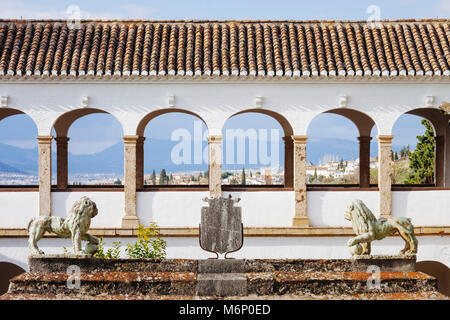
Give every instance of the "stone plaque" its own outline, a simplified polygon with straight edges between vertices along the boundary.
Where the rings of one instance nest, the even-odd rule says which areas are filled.
[[[228,253],[237,251],[243,246],[243,230],[241,208],[239,207],[235,207],[234,204],[240,201],[240,199],[232,200],[231,195],[227,198],[223,197],[213,198],[205,198],[202,199],[210,205],[207,207],[202,207],[201,214],[201,223],[199,227],[199,239],[201,248],[207,251],[215,253],[218,259],[219,254],[225,254],[225,258]]]

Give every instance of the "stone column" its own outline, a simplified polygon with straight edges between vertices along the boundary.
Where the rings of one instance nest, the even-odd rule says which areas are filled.
[[[221,185],[222,165],[222,143],[223,135],[208,135],[209,149],[209,189],[211,197],[220,197],[222,193]]]
[[[294,157],[293,153],[294,149],[294,142],[292,137],[288,136],[284,137],[283,136],[284,144],[284,186],[287,188],[293,188],[294,180]]]
[[[306,173],[306,142],[308,137],[305,135],[292,136],[294,145],[293,148],[294,179],[295,209],[295,215],[293,219],[293,226],[300,226],[305,227],[309,226],[309,219],[307,213],[306,180],[307,182]]]
[[[39,216],[51,216],[51,184],[52,180],[51,157],[51,147],[53,136],[37,136],[39,153]]]
[[[378,169],[378,178],[379,198],[380,216],[388,217],[392,215],[392,202],[391,179],[391,147],[393,136],[391,135],[380,135],[376,138],[379,140]]]
[[[68,185],[68,141],[71,140],[67,137],[56,137],[57,155],[57,185],[58,189],[66,189]]]
[[[445,173],[445,136],[436,136],[435,139],[435,175],[434,179],[436,187],[444,187]]]
[[[373,139],[369,136],[362,136],[358,137],[359,143],[359,184],[360,188],[370,188],[370,141]]]
[[[122,227],[127,228],[137,227],[139,224],[139,220],[137,216],[137,199],[136,195],[137,177],[137,143],[140,136],[129,135],[127,136],[123,136],[124,144],[124,178],[125,214],[122,220]]]
[[[139,191],[139,189],[143,189],[144,185],[144,145],[145,137],[141,136],[140,136],[137,141],[136,148],[136,187]]]

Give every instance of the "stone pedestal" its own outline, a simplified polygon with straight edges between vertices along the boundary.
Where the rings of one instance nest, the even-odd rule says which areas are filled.
[[[297,136],[293,136],[294,146],[293,152],[294,166],[294,177],[295,211],[295,215],[293,219],[293,226],[305,227],[309,226],[309,219],[307,213],[306,181],[306,142],[308,137],[303,135],[299,135]]]
[[[437,292],[437,279],[415,270],[415,256],[382,256],[360,257],[356,259],[258,259],[212,260],[164,259],[108,259],[67,257],[63,255],[29,257],[30,271],[11,279],[8,293],[0,299],[142,299],[189,299],[226,297],[232,299],[250,298],[260,296],[264,299],[278,298],[303,299],[340,299],[344,298],[361,299],[385,298],[392,299],[440,299],[445,298]],[[80,288],[69,287],[73,266],[79,267]],[[374,275],[380,279],[379,285],[373,286]]]
[[[137,216],[137,205],[136,190],[137,182],[136,184],[137,170],[137,144],[139,136],[123,136],[124,144],[124,166],[125,176],[124,180],[125,214],[122,220],[122,227],[127,228],[137,227],[139,224],[139,220]]]
[[[37,136],[39,153],[39,216],[51,216],[51,188],[52,176],[51,161],[51,147],[53,136]]]
[[[379,200],[380,217],[392,216],[392,207],[391,174],[391,165],[392,161],[391,156],[391,147],[393,136],[391,135],[380,135],[376,138],[379,140],[379,154],[378,159],[379,163],[378,174]]]
[[[60,137],[55,137],[57,149],[57,185],[58,189],[66,189],[68,185],[68,142],[70,138],[62,136]]]
[[[211,197],[220,197],[222,193],[221,185],[222,181],[221,182],[222,168],[222,143],[223,135],[208,135],[209,149],[209,189]]]

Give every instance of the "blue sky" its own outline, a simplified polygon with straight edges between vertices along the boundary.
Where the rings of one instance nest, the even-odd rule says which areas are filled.
[[[0,0],[0,18],[68,18],[66,11],[70,5],[76,5],[81,9],[82,18],[123,19],[311,19],[337,19],[341,20],[350,19],[367,19],[374,12],[367,12],[367,8],[372,5],[379,6],[381,19],[422,18],[448,18],[450,13],[450,4],[448,0],[385,0],[381,1],[371,0],[318,0],[310,1],[280,0],[276,1],[270,0],[178,0],[140,1],[84,0],[80,1],[68,0],[14,0]]]
[[[339,1],[326,0],[304,1],[280,0],[276,1],[260,0],[245,1],[241,0],[209,0],[121,1],[108,1],[104,0],[88,1],[61,0],[57,1],[43,0],[38,1],[24,0],[0,0],[0,18],[7,19],[27,18],[32,19],[65,19],[69,18],[68,7],[74,4],[81,9],[81,18],[96,19],[257,19],[285,19],[312,20],[316,19],[339,20],[364,20],[379,12],[380,19],[433,18],[450,18],[450,0],[431,0],[427,1],[411,0],[387,1],[362,0],[356,1],[343,0]],[[74,153],[91,153],[104,149],[121,140],[122,133],[120,125],[111,115],[100,114],[87,116],[75,122],[69,133],[71,138],[70,151]],[[27,148],[36,147],[35,137],[37,133],[32,121],[25,116],[19,115],[0,121],[0,142]],[[358,134],[356,128],[349,120],[335,115],[323,114],[313,120],[308,132],[309,137],[324,139],[338,137],[354,141]],[[149,125],[146,131],[146,136],[168,140],[172,131],[178,128],[186,128],[192,131],[194,118],[184,115],[170,114],[154,119]],[[395,138],[393,144],[401,146],[409,144],[415,146],[416,136],[423,133],[423,127],[420,123],[420,118],[414,116],[404,115],[397,122],[394,128]],[[248,114],[239,116],[228,121],[225,128],[247,128],[250,122],[254,128],[280,128],[276,121],[265,116]]]

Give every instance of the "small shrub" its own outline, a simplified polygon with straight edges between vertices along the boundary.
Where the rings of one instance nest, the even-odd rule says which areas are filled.
[[[114,241],[113,243],[113,247],[105,251],[104,248],[103,238],[100,238],[100,240],[98,246],[98,250],[94,255],[94,257],[98,258],[111,259],[115,259],[119,258],[120,254],[121,241]]]
[[[166,241],[160,238],[159,230],[157,224],[153,222],[149,227],[145,227],[141,225],[138,226],[137,237],[137,241],[134,245],[128,244],[125,250],[126,253],[129,258],[151,258],[164,259],[166,256]]]

